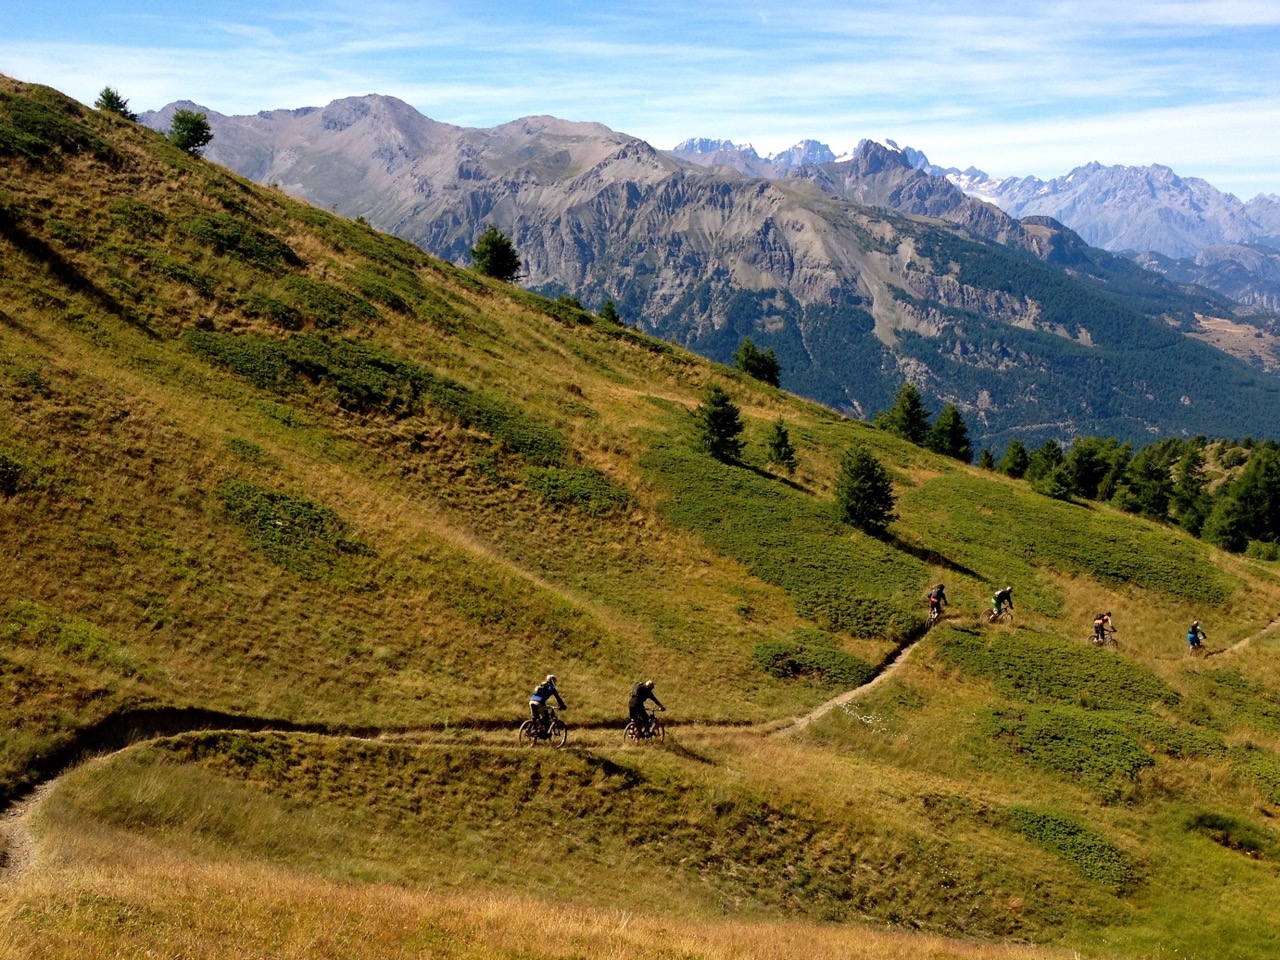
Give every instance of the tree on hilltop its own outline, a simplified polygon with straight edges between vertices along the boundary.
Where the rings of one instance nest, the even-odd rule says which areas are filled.
[[[998,465],[999,471],[1015,479],[1021,479],[1025,474],[1029,465],[1029,454],[1023,442],[1015,439],[1010,442]]]
[[[138,122],[138,116],[129,109],[128,100],[122,97],[119,92],[110,86],[105,86],[94,103],[95,108],[101,111],[114,113],[129,121]]]
[[[605,321],[619,326],[623,325],[623,321],[612,299],[606,299],[599,314],[600,318]]]
[[[780,384],[780,365],[773,350],[760,350],[748,336],[742,342],[733,359],[735,367],[755,379],[776,387]]]
[[[926,435],[925,444],[930,450],[959,460],[965,463],[972,463],[973,451],[965,422],[957,407],[953,404],[948,404],[940,412],[935,422]]]
[[[179,108],[173,115],[168,134],[169,141],[182,150],[194,156],[199,156],[205,146],[212,141],[214,136],[205,113]]]
[[[902,385],[896,393],[894,405],[890,409],[883,411],[874,418],[874,424],[881,429],[917,445],[923,445],[930,429],[929,419],[930,415],[924,406],[922,395],[914,385],[908,382]]]
[[[513,283],[523,275],[523,264],[512,240],[500,231],[491,223],[469,251],[476,268],[483,274],[506,283]]]

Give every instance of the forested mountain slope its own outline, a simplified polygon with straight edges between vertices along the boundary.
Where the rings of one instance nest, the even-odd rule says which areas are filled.
[[[458,264],[490,223],[512,236],[528,268],[527,285],[550,295],[571,294],[594,309],[613,298],[627,321],[724,363],[747,335],[780,358],[784,387],[862,418],[884,408],[904,378],[918,385],[932,404],[956,403],[981,441],[999,448],[1014,436],[1033,441],[1091,433],[1133,440],[1216,432],[1280,437],[1280,394],[1273,376],[1194,338],[1213,317],[1233,318],[1231,302],[1204,291],[1178,287],[1119,258],[1085,246],[1073,233],[1042,217],[1023,223],[911,165],[904,154],[869,141],[848,161],[796,167],[783,179],[756,179],[725,167],[707,169],[602,126],[534,116],[490,129],[466,129],[433,122],[394,97],[367,96],[336,101],[324,107],[229,118],[209,112],[215,135],[208,157],[256,179],[396,234]],[[143,118],[162,128],[177,104]]]

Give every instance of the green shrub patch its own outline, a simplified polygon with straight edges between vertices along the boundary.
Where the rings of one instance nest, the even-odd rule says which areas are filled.
[[[220,254],[230,255],[264,270],[277,270],[285,265],[301,266],[302,261],[284,242],[270,233],[229,215],[218,213],[201,213],[182,224],[183,231]]]
[[[590,468],[574,467],[531,467],[525,473],[525,481],[533,491],[556,506],[569,506],[593,516],[602,516],[627,509],[633,500],[627,491],[615,485],[600,471]]]
[[[1136,737],[1123,724],[1103,713],[1067,707],[1028,707],[993,711],[987,718],[984,731],[1036,766],[1060,774],[1094,788],[1112,788],[1120,781],[1133,781],[1141,769],[1152,765],[1154,761]]]
[[[1132,661],[1092,646],[1021,630],[1016,633],[988,637],[972,631],[950,630],[938,632],[937,646],[944,662],[991,681],[1004,695],[1024,701],[1082,705],[1114,710],[1142,710],[1154,702],[1178,704],[1178,694],[1148,669]]]
[[[1227,815],[1208,811],[1198,811],[1187,818],[1185,829],[1189,832],[1205,835],[1220,845],[1251,857],[1273,859],[1280,854],[1280,843],[1268,832],[1254,825]]]
[[[251,335],[239,336],[206,331],[187,331],[184,341],[193,352],[246,378],[259,387],[282,392],[307,381],[331,388],[340,407],[357,412],[379,412],[401,417],[420,412],[425,402],[455,417],[464,426],[477,428],[534,465],[553,466],[564,462],[569,449],[567,440],[555,429],[535,421],[514,406],[452,380],[427,371],[365,341],[306,334],[283,340]]]
[[[794,632],[788,640],[764,641],[754,648],[754,657],[758,665],[766,672],[779,679],[805,678],[825,685],[852,688],[860,686],[868,681],[876,671],[869,663],[838,648],[834,636],[821,630],[801,629]]]
[[[1061,857],[1090,879],[1118,890],[1128,889],[1141,880],[1141,873],[1136,862],[1116,845],[1095,831],[1070,819],[1025,807],[1011,807],[1006,814],[1008,825],[1038,845]]]
[[[229,517],[243,529],[250,545],[281,566],[310,579],[314,579],[330,571],[343,556],[374,555],[373,548],[348,534],[349,526],[333,510],[301,497],[280,491],[240,478],[232,478],[218,488],[217,495]]]

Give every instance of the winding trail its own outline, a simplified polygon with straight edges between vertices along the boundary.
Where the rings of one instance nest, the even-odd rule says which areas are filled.
[[[411,742],[435,745],[479,745],[491,749],[505,747],[513,748],[510,721],[493,721],[468,726],[452,733],[437,727],[410,727],[388,728],[328,726],[240,716],[198,709],[162,708],[120,713],[78,733],[74,742],[43,759],[42,768],[36,772],[37,784],[24,793],[19,790],[0,797],[0,842],[0,886],[14,883],[32,869],[38,861],[38,849],[30,825],[33,815],[67,772],[92,758],[103,761],[137,744],[176,735],[195,732],[279,732],[364,741]],[[785,721],[770,721],[738,727],[742,734],[786,737],[804,730],[819,718],[875,688],[898,670],[925,634],[922,630],[895,649],[864,684],[838,695],[801,716]],[[573,745],[596,748],[619,745],[616,724],[575,725]],[[689,729],[706,728],[706,724],[689,724]]]
[[[1230,653],[1242,648],[1255,640],[1260,638],[1280,625],[1280,614],[1260,630],[1221,650],[1209,651],[1204,654],[1205,658]]]

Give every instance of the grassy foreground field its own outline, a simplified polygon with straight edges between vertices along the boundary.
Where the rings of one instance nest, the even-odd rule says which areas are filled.
[[[9,837],[0,896],[0,953],[15,956],[870,957],[1273,956],[1280,905],[1280,632],[1280,582],[1274,564],[1224,555],[1178,532],[1102,508],[1047,500],[1020,483],[951,462],[577,308],[486,281],[381,234],[242,181],[117,118],[92,112],[50,90],[0,79],[0,796],[7,804],[58,778]],[[883,540],[841,526],[830,507],[840,455],[861,442],[893,472],[899,517]],[[691,410],[709,382],[726,387],[747,421],[743,461],[721,464],[695,448]],[[514,730],[534,682],[558,673],[573,730],[569,751],[515,750]],[[619,738],[630,684],[649,675],[676,722],[666,745],[626,748]],[[792,737],[770,733],[868,677],[898,648],[919,641],[894,675]],[[763,444],[782,416],[800,453],[794,478],[770,469]],[[953,602],[946,623],[922,637],[925,590],[944,579]],[[986,597],[1014,584],[1017,625],[982,626]],[[1116,611],[1118,652],[1082,643],[1095,609]],[[1189,660],[1181,634],[1193,616],[1205,624],[1215,656]]]

